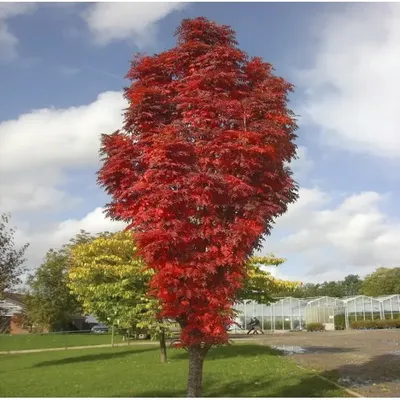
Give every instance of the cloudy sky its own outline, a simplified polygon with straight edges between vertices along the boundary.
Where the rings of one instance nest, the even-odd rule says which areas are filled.
[[[277,73],[295,84],[296,92],[291,98],[291,106],[299,116],[299,159],[292,165],[300,187],[300,200],[279,220],[264,247],[264,252],[274,252],[288,261],[278,271],[278,276],[312,282],[341,278],[350,273],[367,274],[380,265],[393,266],[400,264],[400,200],[400,4],[192,3],[68,3],[62,4],[0,3],[0,187],[0,212],[12,212],[18,243],[29,242],[28,264],[31,269],[37,267],[48,248],[60,246],[81,229],[95,232],[120,229],[121,225],[104,218],[102,208],[108,198],[96,185],[95,174],[98,167],[99,134],[111,132],[121,126],[121,110],[126,106],[120,92],[127,83],[123,78],[128,69],[132,54],[138,51],[149,53],[159,52],[174,45],[173,33],[182,18],[205,16],[218,22],[231,25],[236,31],[242,49],[273,64]]]

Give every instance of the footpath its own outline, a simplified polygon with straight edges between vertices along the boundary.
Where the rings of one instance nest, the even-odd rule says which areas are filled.
[[[20,350],[12,350],[0,351],[0,355],[24,354],[57,351],[73,350],[88,349],[102,348],[119,347],[123,347],[141,345],[159,345],[159,341],[131,341],[129,342],[117,343],[113,345],[111,344],[94,345],[76,346],[65,347],[49,348],[32,349]],[[246,340],[257,339],[256,337],[252,338],[253,337],[235,337],[234,340],[237,341],[242,341]]]
[[[0,351],[0,355],[19,354],[37,353],[44,352],[52,351],[73,350],[86,349],[97,348],[120,347],[135,345],[156,345],[159,343],[151,341],[145,342],[137,342],[131,341],[133,342],[119,343],[113,345],[109,344],[97,345],[75,346],[68,347],[46,348],[36,349],[18,350],[14,350]]]

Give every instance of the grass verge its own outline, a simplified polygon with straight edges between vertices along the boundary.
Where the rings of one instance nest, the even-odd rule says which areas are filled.
[[[187,370],[187,354],[182,350],[169,350],[169,364],[160,364],[158,348],[143,345],[133,347],[75,350],[67,352],[58,352],[0,356],[0,397],[185,397]],[[206,359],[204,374],[204,396],[209,397],[348,397],[343,391],[312,373],[298,368],[291,360],[281,357],[279,352],[264,346],[249,344],[236,344],[228,347],[212,349]]]

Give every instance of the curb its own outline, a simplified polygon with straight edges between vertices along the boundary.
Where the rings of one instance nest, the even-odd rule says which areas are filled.
[[[305,371],[311,372],[316,376],[321,379],[329,383],[342,390],[348,394],[353,397],[360,398],[364,398],[366,397],[358,393],[341,385],[336,382],[325,377],[321,375],[316,371],[310,368],[303,367],[298,364],[296,364],[298,368],[299,368]]]

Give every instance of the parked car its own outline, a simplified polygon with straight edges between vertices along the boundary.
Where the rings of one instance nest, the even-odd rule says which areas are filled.
[[[151,338],[151,335],[148,333],[139,333],[137,336],[138,339],[141,340],[147,340]]]
[[[107,333],[109,329],[106,325],[98,324],[91,328],[91,332],[96,334],[100,334]]]

